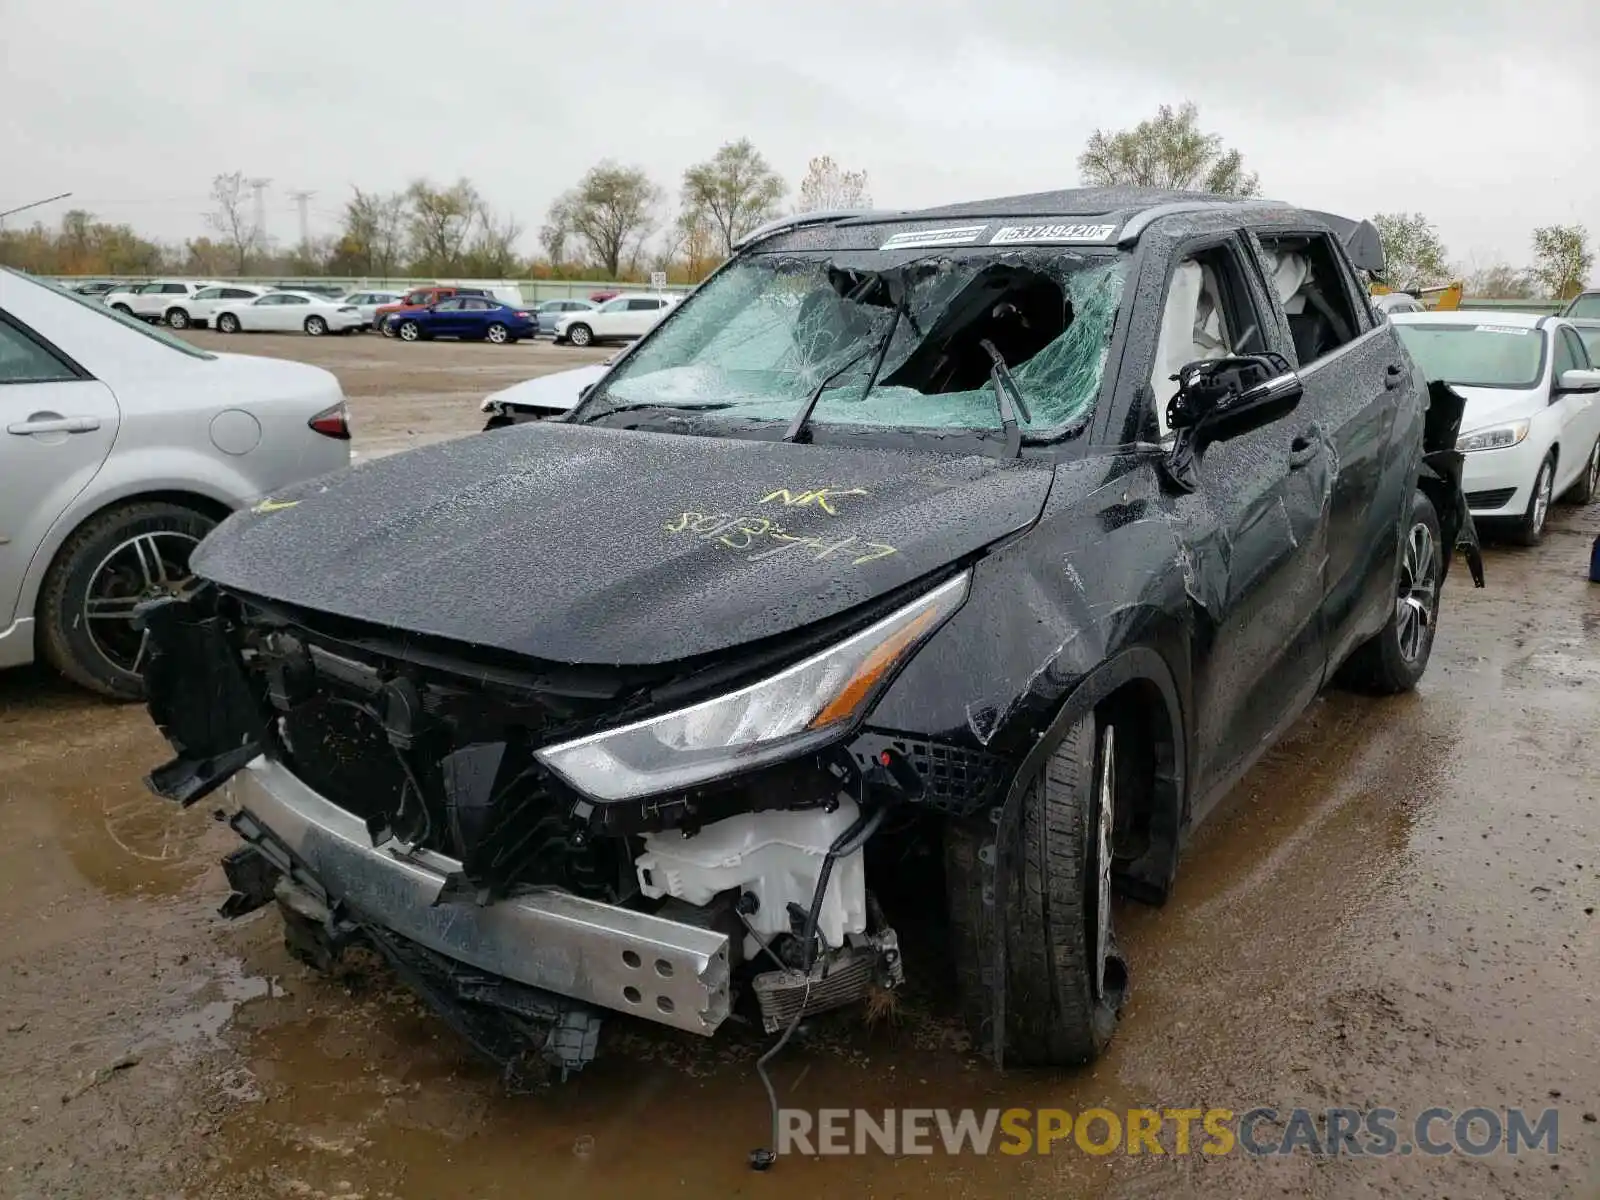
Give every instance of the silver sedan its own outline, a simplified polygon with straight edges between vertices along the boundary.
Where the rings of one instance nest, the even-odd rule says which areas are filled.
[[[274,491],[349,465],[349,435],[343,391],[332,373],[302,363],[202,351],[172,335],[15,271],[0,268],[0,559],[0,669],[43,658],[71,680],[112,697],[137,698],[146,646],[134,614],[141,602],[188,587],[190,552],[218,521],[245,507],[270,520]]]

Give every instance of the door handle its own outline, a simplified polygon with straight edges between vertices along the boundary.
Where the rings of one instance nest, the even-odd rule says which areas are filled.
[[[1392,364],[1385,369],[1385,390],[1392,390],[1401,386],[1404,378],[1404,374],[1400,365]]]
[[[1323,443],[1320,430],[1314,426],[1295,437],[1291,443],[1289,457],[1289,464],[1291,469],[1303,468],[1320,454]]]
[[[14,435],[23,436],[40,433],[82,433],[98,430],[101,426],[101,418],[90,416],[57,417],[35,416],[21,422],[13,423],[7,426],[7,432]]]

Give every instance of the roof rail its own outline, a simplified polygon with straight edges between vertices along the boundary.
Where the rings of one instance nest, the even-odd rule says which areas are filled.
[[[1232,200],[1220,198],[1208,200],[1189,200],[1164,203],[1135,213],[1123,227],[1118,237],[1118,246],[1131,245],[1153,222],[1169,216],[1239,207],[1289,207],[1282,202],[1263,199],[1244,199]]]
[[[899,214],[889,210],[859,209],[835,209],[792,214],[763,224],[733,243],[732,249],[739,250],[781,232],[814,225],[831,224],[853,218],[895,216]]]

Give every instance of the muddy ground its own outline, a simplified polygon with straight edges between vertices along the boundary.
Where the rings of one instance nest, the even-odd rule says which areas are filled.
[[[1383,701],[1329,692],[1208,821],[1185,854],[1174,899],[1160,912],[1130,907],[1118,914],[1134,977],[1130,1004],[1111,1052],[1091,1070],[996,1073],[972,1053],[948,1009],[945,965],[911,959],[916,985],[895,1022],[869,1027],[850,1015],[819,1022],[778,1061],[775,1078],[786,1102],[799,1107],[1248,1107],[1559,1108],[1559,1156],[1328,1158],[1089,1157],[1063,1144],[1052,1157],[786,1159],[764,1177],[745,1168],[745,1152],[767,1141],[767,1109],[752,1066],[762,1042],[739,1030],[712,1042],[612,1020],[598,1062],[563,1088],[513,1099],[449,1032],[380,971],[360,964],[329,980],[290,960],[271,912],[229,925],[214,914],[227,889],[214,862],[234,841],[205,805],[183,813],[149,797],[138,780],[166,751],[141,709],[100,704],[38,672],[0,674],[0,1195],[20,1197],[132,1197],[917,1196],[1600,1196],[1600,917],[1600,590],[1583,579],[1600,508],[1559,510],[1542,548],[1491,551],[1485,592],[1453,575],[1430,671],[1417,694]],[[472,431],[483,392],[587,356],[542,345],[503,348],[254,336],[246,348],[328,364],[351,394],[361,453]]]

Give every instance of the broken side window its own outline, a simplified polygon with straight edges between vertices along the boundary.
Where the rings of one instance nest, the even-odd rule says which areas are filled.
[[[671,321],[612,373],[594,413],[621,406],[715,406],[743,418],[787,420],[817,387],[827,384],[810,422],[917,428],[997,429],[1001,423],[991,378],[994,347],[1011,371],[1032,415],[1024,429],[1057,431],[1085,421],[1097,396],[1125,274],[1124,257],[1039,250],[981,251],[910,258],[878,252],[800,253],[748,256],[709,280]]]

